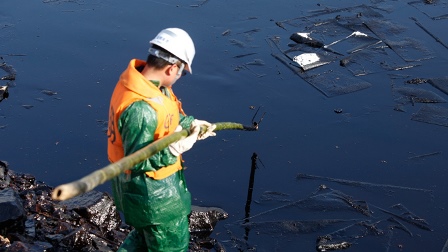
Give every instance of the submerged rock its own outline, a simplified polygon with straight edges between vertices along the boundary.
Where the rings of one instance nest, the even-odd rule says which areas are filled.
[[[116,251],[132,228],[123,223],[109,194],[102,192],[92,191],[66,201],[53,201],[50,196],[53,188],[42,182],[37,182],[32,175],[16,173],[8,169],[8,163],[0,161],[0,251]],[[208,208],[193,206],[190,218],[190,230],[191,236],[190,251],[209,251],[213,248],[217,251],[224,251],[220,243],[210,237],[218,221],[225,219],[228,215],[224,210],[212,207]]]

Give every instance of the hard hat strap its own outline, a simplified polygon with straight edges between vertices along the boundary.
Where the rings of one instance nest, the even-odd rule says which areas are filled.
[[[180,61],[179,59],[170,55],[170,54],[155,48],[151,47],[149,50],[149,52],[150,54],[155,56],[155,57],[163,59],[168,62],[172,64],[176,64],[179,60]]]

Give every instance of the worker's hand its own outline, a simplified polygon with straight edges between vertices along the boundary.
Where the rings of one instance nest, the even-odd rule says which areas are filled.
[[[216,133],[212,131],[216,128],[216,124],[212,124],[206,121],[194,119],[191,125],[191,127],[196,126],[200,126],[198,127],[204,126],[206,129],[207,130],[203,133],[198,135],[198,139],[196,140],[203,140],[210,136],[216,136]]]
[[[178,156],[187,151],[190,150],[196,141],[198,137],[198,135],[200,131],[200,127],[198,126],[192,126],[190,129],[190,133],[187,137],[169,145],[169,149],[171,153],[175,156]],[[182,126],[178,125],[175,130],[175,132],[178,132],[182,130]]]

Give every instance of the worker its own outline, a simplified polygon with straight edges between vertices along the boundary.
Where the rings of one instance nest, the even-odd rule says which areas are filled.
[[[190,132],[188,136],[176,142],[113,179],[112,184],[113,196],[118,210],[122,212],[126,223],[134,228],[121,245],[118,251],[187,251],[189,244],[189,215],[191,211],[191,196],[186,185],[181,154],[191,149],[195,142],[216,135],[213,131],[217,126],[185,114],[179,101],[173,92],[172,85],[187,72],[192,73],[192,64],[195,53],[194,43],[188,33],[178,28],[168,28],[161,31],[150,42],[149,53],[146,61],[132,59],[127,68],[121,75],[112,95],[110,104],[108,132],[108,157],[110,162],[114,162],[174,132],[186,129]]]

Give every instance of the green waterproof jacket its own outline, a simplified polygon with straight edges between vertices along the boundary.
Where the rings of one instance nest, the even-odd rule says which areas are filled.
[[[112,181],[113,194],[118,210],[123,212],[126,223],[136,228],[143,227],[150,225],[157,225],[182,216],[187,216],[191,211],[191,195],[187,188],[182,170],[181,170],[166,178],[161,180],[155,180],[146,176],[145,172],[158,169],[176,162],[176,156],[172,155],[168,148],[167,148],[132,168],[131,174],[122,173]],[[154,141],[154,135],[157,125],[157,116],[155,111],[147,102],[139,101],[131,104],[121,115],[118,122],[118,129],[122,138],[124,149],[124,154],[128,155],[146,146]],[[189,128],[194,118],[191,116],[186,116],[180,115],[180,125],[184,128]]]

